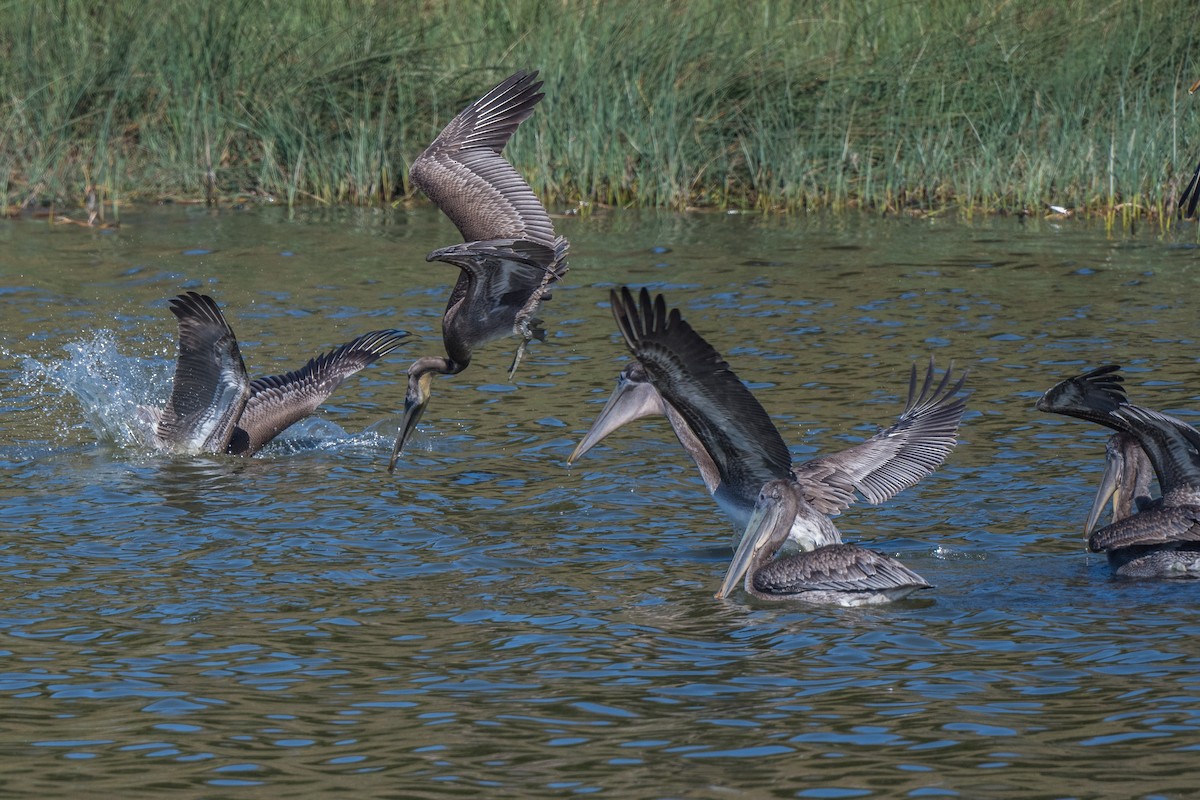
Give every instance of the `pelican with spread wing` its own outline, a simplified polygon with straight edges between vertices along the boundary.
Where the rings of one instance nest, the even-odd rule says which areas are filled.
[[[396,330],[372,331],[313,359],[299,369],[280,375],[249,379],[234,333],[213,298],[190,291],[171,299],[170,308],[179,323],[178,354],[170,399],[163,409],[140,408],[140,415],[152,431],[150,438],[158,449],[184,453],[224,453],[252,456],[284,430],[315,411],[343,381],[402,344],[410,334]]]
[[[932,363],[918,392],[915,368],[910,383],[909,402],[899,420],[867,441],[843,451],[797,465],[767,413],[719,354],[659,295],[653,300],[644,288],[637,299],[626,287],[611,294],[613,314],[635,360],[621,373],[616,391],[572,456],[573,460],[621,425],[642,416],[666,414],[681,443],[699,467],[710,492],[744,531],[718,597],[727,596],[745,576],[745,591],[758,597],[851,605],[888,602],[929,584],[892,557],[843,542],[830,517],[851,505],[859,493],[870,502],[882,502],[936,469],[955,445],[958,424],[965,406],[959,394],[966,376],[952,382],[949,370],[935,386]],[[788,541],[801,550],[800,554],[773,558]]]
[[[433,376],[459,374],[470,364],[474,349],[492,340],[515,335],[521,339],[509,373],[515,372],[529,340],[546,336],[536,316],[542,302],[549,298],[552,285],[567,272],[568,240],[555,234],[552,220],[528,184],[502,154],[507,141],[543,97],[535,73],[518,71],[458,114],[410,167],[410,179],[455,223],[465,242],[431,252],[426,260],[450,263],[460,270],[441,321],[445,354],[420,357],[409,367],[405,409],[387,470],[392,471],[402,449],[428,404]]]

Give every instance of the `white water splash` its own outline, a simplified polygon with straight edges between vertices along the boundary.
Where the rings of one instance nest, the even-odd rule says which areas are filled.
[[[173,347],[167,345],[161,355],[146,357],[122,354],[114,332],[101,329],[90,338],[77,340],[63,346],[67,357],[54,360],[15,356],[23,368],[17,380],[30,391],[31,398],[57,429],[63,431],[85,427],[91,430],[99,443],[140,450],[156,450],[153,436],[158,410],[164,407],[171,390],[175,364]],[[351,434],[328,418],[312,416],[292,426],[264,449],[262,456],[286,456],[310,450],[375,452],[390,446],[390,435],[379,434],[376,428],[394,430],[398,422],[389,416],[359,434]]]
[[[65,359],[43,361],[29,356],[23,359],[20,380],[45,402],[46,413],[71,421],[78,418],[73,412],[76,405],[99,441],[122,447],[149,447],[151,429],[145,409],[163,407],[170,388],[175,364],[170,357],[148,358],[126,355],[120,352],[115,335],[111,331],[100,330],[91,337],[64,345]],[[63,404],[63,408],[55,408],[52,399],[56,396],[73,398],[77,403]],[[67,421],[62,427],[71,427]]]
[[[980,561],[987,560],[988,555],[984,552],[976,553],[967,551],[952,547],[941,545],[933,547],[930,553],[934,558],[947,561]]]

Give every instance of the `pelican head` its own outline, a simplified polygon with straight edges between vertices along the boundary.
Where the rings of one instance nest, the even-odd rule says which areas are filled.
[[[396,441],[389,461],[388,472],[393,472],[397,460],[406,440],[415,428],[424,412],[430,397],[432,380],[435,374],[443,374],[449,372],[449,360],[439,357],[424,357],[415,361],[409,370],[409,381],[406,396],[404,413],[399,427]]]
[[[750,518],[716,597],[720,599],[727,597],[745,576],[747,583],[758,567],[768,561],[787,541],[800,508],[800,499],[793,483],[786,480],[773,480],[763,485]]]
[[[1110,437],[1106,446],[1106,468],[1085,525],[1085,536],[1091,535],[1108,501],[1112,500],[1112,522],[1117,522],[1132,515],[1139,502],[1149,498],[1149,483],[1153,470],[1145,453],[1132,435],[1119,433]]]
[[[644,367],[638,360],[631,360],[617,377],[617,384],[604,407],[585,436],[579,443],[568,459],[568,464],[572,463],[614,431],[631,421],[650,416],[664,416],[667,412],[661,395],[649,380]]]

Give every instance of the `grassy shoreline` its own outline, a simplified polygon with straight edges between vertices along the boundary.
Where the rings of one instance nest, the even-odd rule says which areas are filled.
[[[92,184],[103,204],[134,199],[269,196],[286,203],[385,204],[408,199],[407,164],[459,108],[515,68],[540,68],[547,97],[507,151],[538,192],[557,204],[794,211],[807,209],[979,213],[1041,213],[1048,204],[1112,218],[1167,217],[1200,152],[1200,97],[1186,90],[1200,74],[1200,5],[1171,3],[1001,2],[985,8],[958,0],[910,3],[843,0],[733,4],[709,0],[668,3],[538,1],[368,2],[225,0],[194,2],[8,2],[0,38],[0,200],[10,208],[51,201],[79,207]]]

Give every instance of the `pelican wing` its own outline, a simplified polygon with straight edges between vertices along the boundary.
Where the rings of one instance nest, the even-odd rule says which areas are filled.
[[[610,294],[614,316],[630,350],[642,364],[663,398],[681,414],[712,458],[724,484],[737,491],[755,496],[762,485],[774,479],[791,479],[791,458],[788,448],[763,408],[715,349],[685,322],[676,308],[668,315],[664,298],[659,294],[652,303],[648,292],[643,288],[636,303],[627,286]]]
[[[882,503],[900,491],[913,485],[939,467],[956,444],[957,429],[965,408],[965,399],[958,395],[966,379],[965,372],[951,385],[952,364],[934,388],[934,363],[932,357],[919,393],[916,366],[911,371],[908,399],[904,410],[894,424],[861,443],[838,452],[797,465],[794,471],[808,501],[821,513],[832,514],[845,509],[855,501],[855,489],[871,504]]]
[[[1127,401],[1122,384],[1124,378],[1118,374],[1119,365],[1106,365],[1062,381],[1046,391],[1037,404],[1038,410],[1075,417],[1110,427],[1115,427],[1107,416]]]
[[[1200,432],[1187,423],[1172,416],[1127,403],[1110,413],[1110,418],[1120,424],[1108,426],[1133,434],[1154,467],[1161,491],[1164,497],[1179,489],[1200,490]]]
[[[850,544],[832,544],[812,551],[779,558],[763,566],[752,577],[754,589],[766,595],[782,595],[815,592],[884,592],[908,587],[923,588],[930,586],[925,580],[894,558],[878,552]]]
[[[178,354],[171,396],[157,424],[157,438],[169,449],[193,452],[224,452],[249,396],[249,381],[235,336],[214,300],[208,296],[189,291],[170,300],[170,308],[177,318],[179,331]]]
[[[1155,546],[1183,542],[1200,542],[1200,506],[1179,506],[1169,507],[1155,506],[1095,531],[1089,538],[1088,545],[1093,552],[1105,552],[1131,547]]]
[[[1048,390],[1038,402],[1038,409],[1083,419],[1133,436],[1149,458],[1164,496],[1178,489],[1200,489],[1200,432],[1183,421],[1165,414],[1128,403],[1116,365],[1108,365],[1065,380]]]
[[[542,98],[535,72],[518,71],[459,113],[410,166],[410,179],[453,221],[467,242],[505,238],[529,239],[554,248],[555,236],[550,217],[526,181],[501,154],[509,139]]]
[[[314,412],[327,397],[334,392],[343,381],[393,350],[405,341],[409,333],[397,330],[381,330],[367,333],[329,352],[309,360],[303,368],[283,374],[254,379],[250,385],[250,395],[229,448],[231,453],[252,455],[288,427]]]

